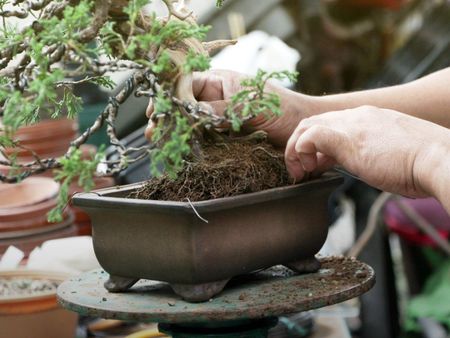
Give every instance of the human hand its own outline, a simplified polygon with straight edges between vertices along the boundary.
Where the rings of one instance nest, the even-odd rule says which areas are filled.
[[[449,130],[427,121],[415,118],[395,111],[368,106],[363,106],[358,108],[321,114],[301,121],[289,139],[285,152],[285,159],[287,168],[292,177],[298,180],[302,179],[306,172],[324,171],[335,165],[339,165],[369,184],[379,189],[413,197],[425,196],[432,194],[433,185],[430,179],[434,168],[438,166],[443,153],[449,152],[446,146],[450,137]]]
[[[268,82],[266,85],[266,90],[278,94],[281,99],[281,110],[284,114],[278,117],[274,117],[267,119],[266,116],[261,115],[247,122],[243,127],[245,132],[249,132],[257,130],[262,130],[267,132],[269,141],[275,145],[284,148],[289,137],[301,119],[308,116],[305,109],[306,105],[302,100],[303,96],[292,91]],[[208,72],[198,73],[194,73],[193,86],[193,92],[196,99],[204,104],[211,106],[217,115],[223,116],[232,96],[242,90],[241,83],[247,76],[236,72],[223,70],[213,70]],[[150,139],[155,126],[153,121],[149,120],[149,123],[145,133],[147,139]],[[151,101],[146,112],[148,119],[153,112],[153,106]]]

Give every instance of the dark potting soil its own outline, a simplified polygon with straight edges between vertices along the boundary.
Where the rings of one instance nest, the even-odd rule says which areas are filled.
[[[131,194],[129,198],[180,201],[197,201],[234,196],[246,193],[256,192],[272,188],[290,185],[290,179],[284,161],[283,153],[277,150],[271,145],[265,142],[255,143],[229,142],[225,143],[204,145],[202,159],[188,160],[186,166],[178,175],[177,179],[172,179],[166,175],[150,179],[141,189]]]

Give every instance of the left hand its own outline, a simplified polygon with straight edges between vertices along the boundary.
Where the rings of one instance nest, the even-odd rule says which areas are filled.
[[[289,137],[300,120],[310,115],[306,107],[308,107],[308,97],[294,92],[269,82],[266,85],[267,92],[271,92],[279,95],[281,102],[281,109],[283,113],[281,116],[273,116],[269,118],[263,114],[247,122],[243,127],[245,132],[251,132],[257,130],[262,130],[268,133],[268,138],[271,143],[279,147],[284,148]],[[231,97],[242,89],[241,85],[241,81],[249,77],[236,72],[224,70],[213,70],[200,73],[196,72],[193,75],[193,93],[196,99],[201,102],[210,106],[218,116],[223,116],[226,109],[230,103]],[[156,125],[150,119],[145,134],[147,139],[150,140]],[[150,101],[146,113],[149,119],[153,111],[153,105]]]

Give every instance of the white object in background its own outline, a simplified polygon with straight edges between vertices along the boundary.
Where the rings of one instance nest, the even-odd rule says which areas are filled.
[[[93,249],[92,238],[89,236],[81,236],[79,237],[72,237],[47,241],[42,244],[41,247],[35,248],[30,254],[27,264],[27,268],[31,269],[63,272],[74,275],[94,269],[100,268]]]
[[[251,75],[255,75],[259,69],[267,71],[281,71],[286,70],[295,72],[297,64],[301,58],[300,53],[296,50],[290,47],[277,37],[268,35],[267,33],[260,31],[254,31],[239,38],[238,43],[232,46],[228,46],[211,59],[211,69],[223,69],[230,70]],[[282,85],[288,87],[292,85],[289,81],[283,81]]]
[[[347,252],[353,245],[355,237],[355,207],[353,202],[345,197],[340,200],[340,205],[342,212],[341,216],[339,217],[329,229],[328,236],[322,248],[319,252],[319,254],[324,256],[335,255],[341,255]]]
[[[0,270],[10,270],[14,269],[19,266],[20,263],[24,257],[24,252],[14,246],[9,246],[5,253],[3,255],[0,261]]]

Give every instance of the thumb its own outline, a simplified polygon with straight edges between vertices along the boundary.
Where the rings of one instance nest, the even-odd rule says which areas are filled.
[[[229,100],[219,100],[215,101],[202,101],[198,102],[200,105],[205,106],[210,108],[212,112],[218,116],[224,116],[224,115],[229,103]]]

